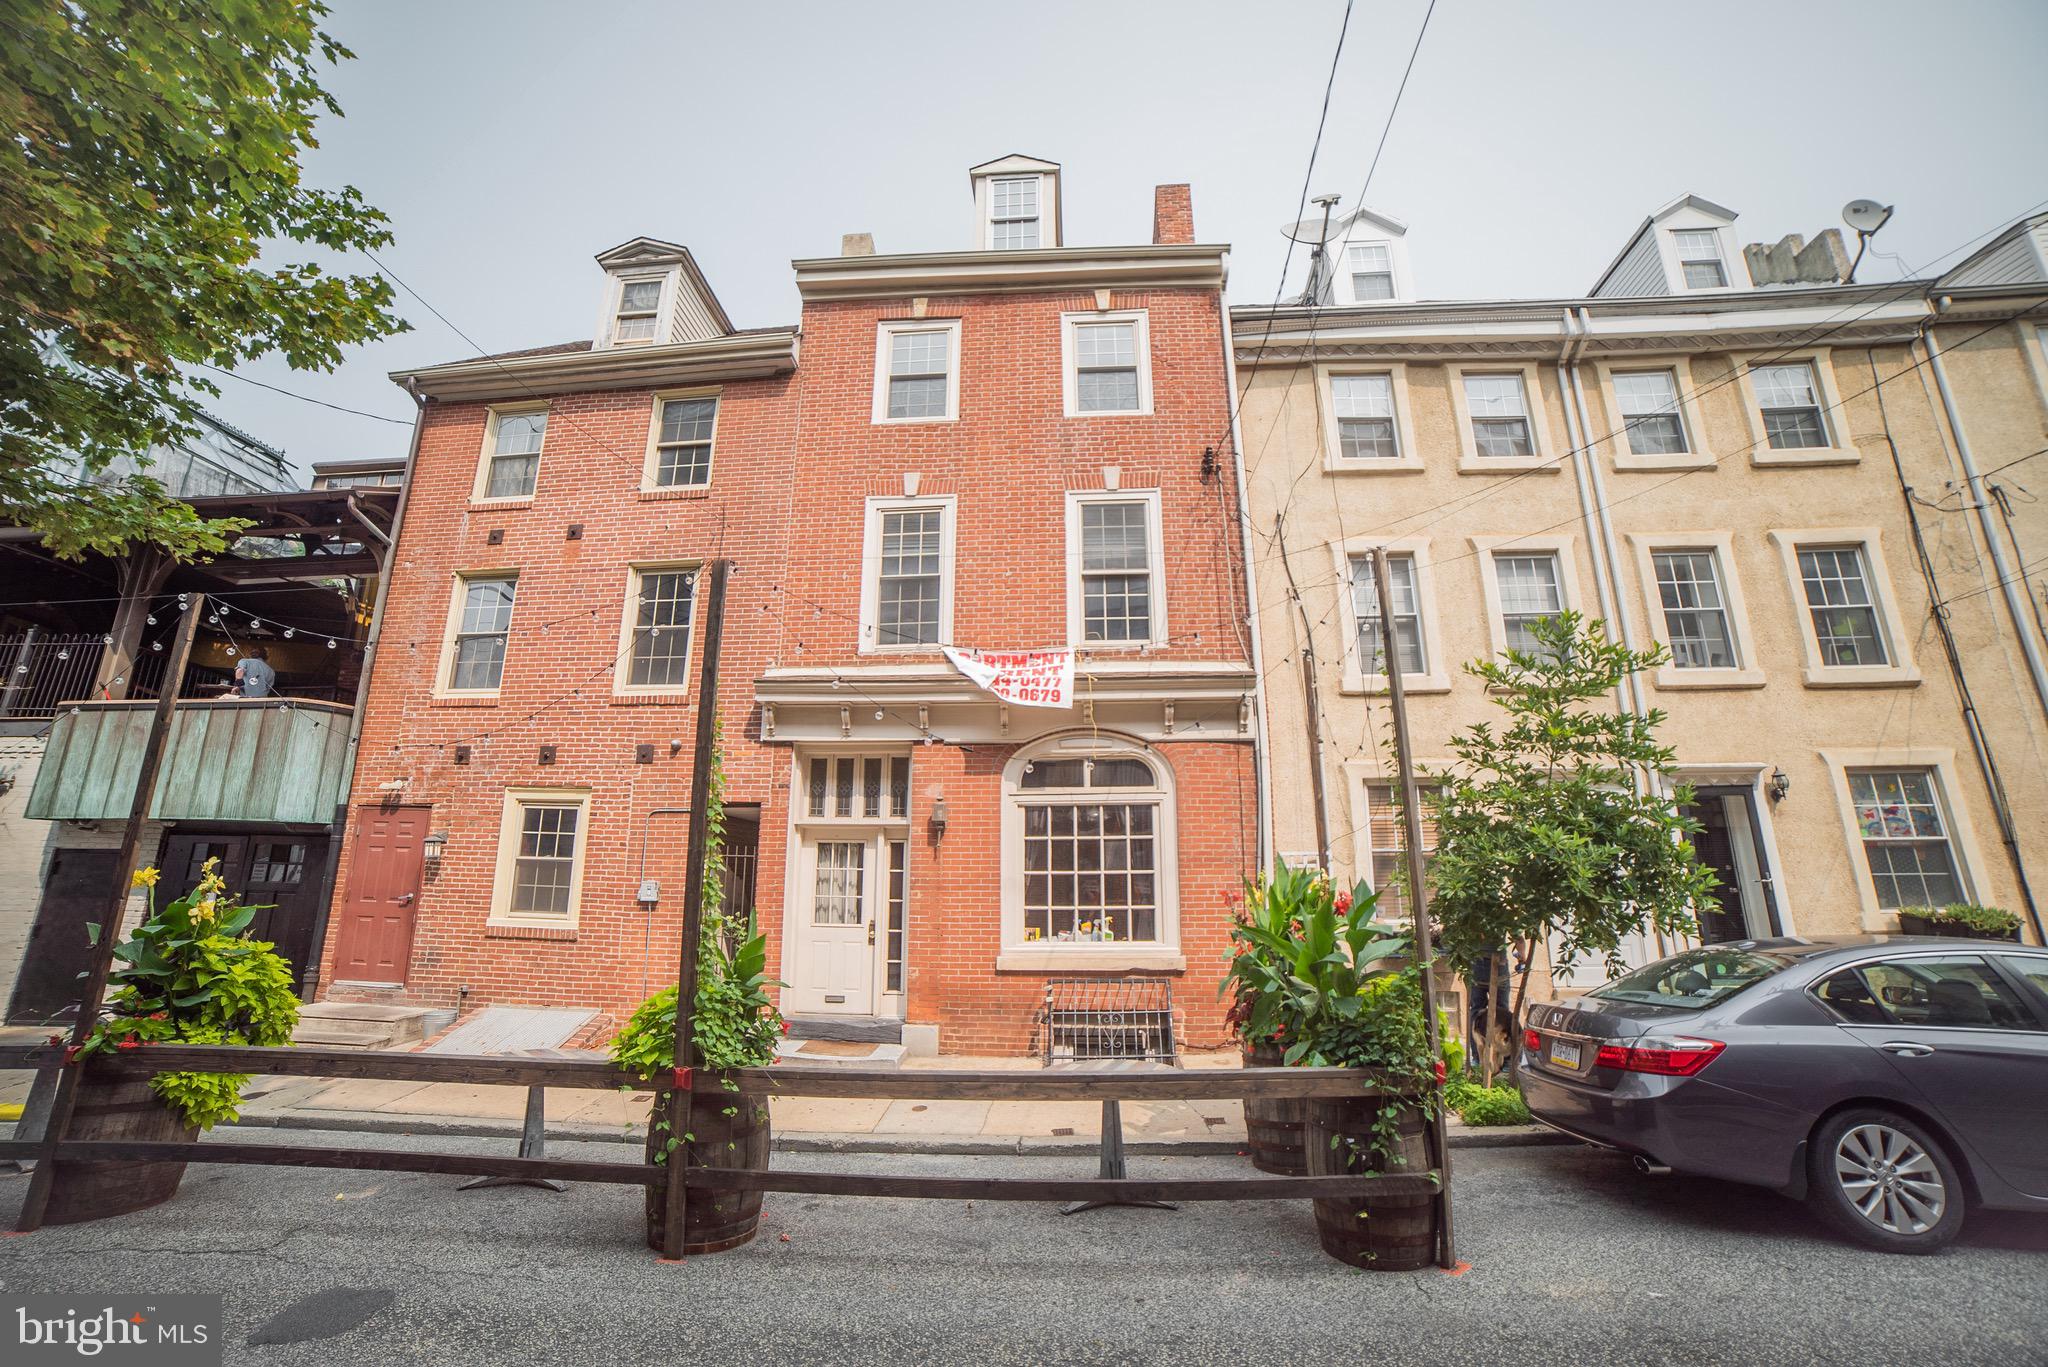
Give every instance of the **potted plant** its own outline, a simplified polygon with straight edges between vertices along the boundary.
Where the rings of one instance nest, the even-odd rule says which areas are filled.
[[[2004,909],[1967,903],[1951,903],[1933,911],[1928,918],[1932,934],[1945,936],[2018,941],[2020,923],[2018,915]]]
[[[1903,907],[1896,913],[1902,935],[1930,936],[1938,933],[1934,927],[1932,919],[1935,913],[1933,907]]]
[[[163,1043],[288,1046],[300,1012],[289,966],[270,943],[251,939],[245,933],[258,907],[242,906],[224,891],[217,858],[206,860],[198,886],[158,911],[154,905],[157,869],[138,869],[133,885],[150,889],[150,912],[128,940],[115,948],[114,993],[80,1054],[87,1056]],[[144,1078],[106,1078],[86,1068],[68,1137],[82,1140],[193,1141],[199,1132],[238,1117],[240,1096],[249,1075],[175,1072]],[[160,1203],[175,1193],[185,1168],[184,1162],[117,1163],[58,1160],[45,1221],[58,1225],[125,1213]]]

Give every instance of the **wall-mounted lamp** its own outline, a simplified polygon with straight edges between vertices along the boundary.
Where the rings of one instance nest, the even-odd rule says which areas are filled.
[[[1769,793],[1773,802],[1782,801],[1789,793],[1791,785],[1789,778],[1782,769],[1774,769],[1769,780]]]
[[[428,864],[438,865],[444,852],[449,839],[449,833],[444,830],[431,833],[422,841],[422,856]]]
[[[929,831],[935,841],[942,839],[948,824],[948,810],[945,798],[941,796],[933,803],[928,820]]]

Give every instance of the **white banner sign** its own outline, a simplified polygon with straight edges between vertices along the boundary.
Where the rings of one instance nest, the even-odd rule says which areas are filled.
[[[946,657],[964,674],[984,690],[1006,702],[1024,706],[1066,708],[1072,706],[1074,657],[1072,649],[1003,652],[957,649],[945,646]]]

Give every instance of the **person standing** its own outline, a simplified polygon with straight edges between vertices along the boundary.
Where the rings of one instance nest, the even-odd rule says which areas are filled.
[[[261,698],[271,696],[274,690],[276,678],[275,670],[267,661],[266,647],[256,646],[249,649],[237,664],[235,672],[235,689],[243,698]]]

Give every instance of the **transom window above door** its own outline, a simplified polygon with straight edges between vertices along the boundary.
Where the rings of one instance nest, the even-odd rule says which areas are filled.
[[[908,820],[910,793],[910,758],[906,755],[853,754],[849,755],[809,755],[802,763],[803,791],[799,820],[810,822],[900,822]]]

